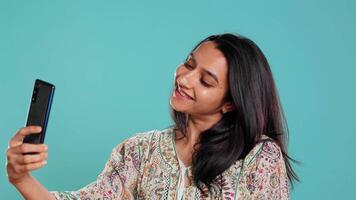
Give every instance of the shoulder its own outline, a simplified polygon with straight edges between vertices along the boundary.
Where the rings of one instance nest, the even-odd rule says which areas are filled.
[[[142,153],[149,149],[152,145],[153,147],[155,142],[156,144],[161,136],[168,136],[171,132],[171,127],[167,127],[169,128],[161,129],[154,129],[146,131],[138,132],[135,133],[130,137],[126,139],[122,142],[116,145],[113,150],[114,152],[124,154],[126,151],[126,154],[130,152],[138,152]]]
[[[161,137],[164,138],[170,138],[172,135],[173,131],[173,127],[172,126],[162,129],[155,129],[147,131],[135,133],[134,135],[124,141],[125,144],[127,145],[131,145],[144,144],[153,142]]]
[[[246,157],[244,162],[248,165],[250,165],[257,162],[257,163],[261,161],[265,162],[269,164],[273,164],[277,162],[282,162],[283,160],[283,156],[281,148],[275,141],[271,139],[266,136],[262,136],[261,140],[255,146]]]
[[[247,179],[256,183],[263,183],[265,179],[274,178],[283,179],[283,183],[287,178],[286,167],[281,147],[273,140],[269,138],[265,140],[261,140],[254,148],[251,152],[245,159],[244,169],[244,173]],[[285,182],[286,186],[289,183]]]
[[[262,150],[259,156],[261,159],[262,157],[270,160],[277,161],[282,159],[283,161],[283,155],[280,146],[275,142],[271,140],[267,141],[266,140],[262,146]]]

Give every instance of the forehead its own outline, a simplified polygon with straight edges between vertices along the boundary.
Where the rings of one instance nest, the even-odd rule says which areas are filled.
[[[222,80],[227,78],[227,61],[222,52],[216,48],[216,44],[213,42],[209,41],[203,43],[193,52],[192,53],[198,67],[204,68],[205,69],[215,74],[218,78]]]

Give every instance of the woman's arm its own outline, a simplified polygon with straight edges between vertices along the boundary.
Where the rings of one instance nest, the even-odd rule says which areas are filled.
[[[44,187],[33,177],[30,175],[21,180],[20,182],[14,183],[13,184],[18,190],[26,200],[55,200],[55,197]]]
[[[125,141],[114,148],[104,169],[95,181],[80,189],[75,191],[49,191],[44,187],[33,177],[28,172],[43,167],[47,158],[47,148],[45,145],[23,144],[22,141],[25,135],[33,134],[41,131],[36,127],[26,127],[19,131],[10,142],[9,148],[7,152],[7,170],[9,182],[15,186],[25,199],[32,200],[39,199],[43,200],[82,199],[134,199],[137,195],[137,179],[141,163],[142,142],[147,141],[145,138],[148,134],[137,135]],[[36,152],[36,154],[23,155],[29,152]]]
[[[30,171],[38,169],[44,166],[48,157],[47,146],[42,144],[31,144],[23,143],[23,138],[27,135],[41,132],[41,127],[35,126],[29,126],[19,130],[15,135],[9,142],[9,147],[7,151],[7,162],[6,166],[7,170],[7,174],[9,182],[15,186],[25,199],[30,200],[34,200],[38,199],[45,200],[53,200],[54,196],[50,194],[48,190],[41,185],[35,178],[30,175]],[[25,154],[30,152],[35,154]]]
[[[75,191],[50,191],[58,200],[91,199],[137,199],[137,181],[141,163],[141,142],[144,136],[142,135],[137,135],[126,140],[114,148],[104,168],[95,181],[80,189]]]

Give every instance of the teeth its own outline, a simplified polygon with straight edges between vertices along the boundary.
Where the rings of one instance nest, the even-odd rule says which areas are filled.
[[[190,96],[186,95],[181,89],[178,84],[178,91],[180,95],[181,93],[181,95],[190,99],[191,99]]]
[[[183,93],[179,85],[177,85],[178,89],[178,91],[181,95],[185,97],[190,98],[189,96],[185,95],[185,93]]]

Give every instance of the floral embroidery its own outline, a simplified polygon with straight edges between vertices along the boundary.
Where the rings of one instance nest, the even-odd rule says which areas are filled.
[[[66,191],[62,192],[54,191],[50,192],[59,200],[83,199],[88,200],[121,199],[175,199],[177,193],[180,169],[178,160],[173,141],[174,137],[173,127],[161,130],[154,130],[137,134],[121,143],[114,148],[103,170],[95,181],[76,191]],[[280,149],[277,144],[270,140],[267,136],[263,136],[263,140],[254,147],[244,159],[237,161],[216,178],[216,183],[209,192],[206,187],[202,194],[195,185],[190,185],[184,189],[183,199],[222,199],[226,200],[239,199],[289,199],[289,185],[286,172],[285,164]]]

